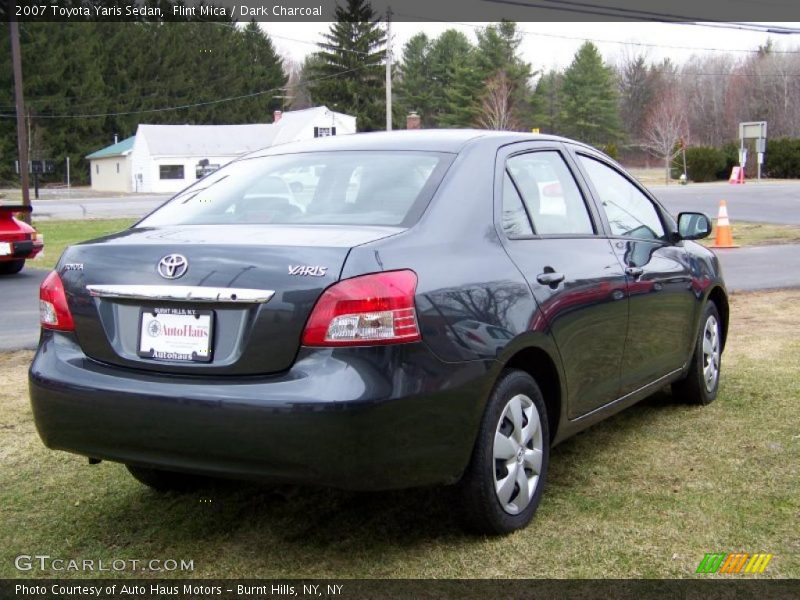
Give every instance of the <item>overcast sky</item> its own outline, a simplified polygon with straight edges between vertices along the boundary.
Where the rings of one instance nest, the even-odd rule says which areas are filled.
[[[579,22],[559,23],[525,22],[518,25],[524,33],[521,54],[536,70],[546,70],[555,67],[562,68],[568,66],[575,52],[585,39],[594,40],[606,60],[615,64],[628,44],[637,43],[654,46],[628,46],[628,51],[645,52],[654,62],[669,57],[680,65],[696,53],[706,53],[709,47],[729,51],[755,49],[771,37],[778,47],[793,48],[800,45],[800,35],[779,35],[695,25],[651,23],[583,23]],[[301,63],[307,54],[316,50],[315,42],[321,39],[320,34],[330,28],[327,23],[268,22],[260,24],[271,36],[281,54]],[[406,41],[420,30],[433,38],[448,28],[454,28],[464,32],[474,42],[475,30],[486,23],[456,24],[427,22],[423,23],[396,22],[392,24],[394,56],[399,57]],[[780,23],[784,26],[800,27],[800,23]],[[748,53],[734,52],[735,56],[744,57]]]

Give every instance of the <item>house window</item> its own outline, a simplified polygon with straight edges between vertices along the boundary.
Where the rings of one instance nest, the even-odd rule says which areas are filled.
[[[165,180],[184,179],[184,165],[160,165],[160,179]]]
[[[99,163],[96,163],[95,166],[95,170],[96,174],[99,174]]]
[[[119,162],[117,162],[116,165],[116,173],[119,174],[120,170]]]

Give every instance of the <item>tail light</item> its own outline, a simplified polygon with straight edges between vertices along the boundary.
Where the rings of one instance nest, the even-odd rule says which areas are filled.
[[[66,296],[61,278],[55,270],[45,278],[40,287],[39,301],[40,311],[40,323],[42,328],[63,331],[74,331],[74,322],[67,304]]]
[[[414,304],[417,276],[412,270],[402,270],[366,275],[342,281],[328,288],[318,300],[304,330],[302,342],[304,346],[336,346],[379,345],[417,341],[421,339],[417,322]]]

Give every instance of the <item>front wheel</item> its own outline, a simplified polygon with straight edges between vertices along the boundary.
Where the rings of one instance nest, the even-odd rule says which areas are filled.
[[[705,306],[701,322],[701,327],[690,362],[689,370],[685,378],[672,384],[673,396],[682,401],[693,404],[706,405],[714,401],[717,395],[719,384],[721,362],[722,342],[720,319],[718,311],[714,302],[710,301]]]
[[[479,533],[490,534],[506,534],[526,526],[531,520],[539,504],[544,487],[549,457],[549,433],[546,409],[541,391],[533,378],[521,370],[505,370],[499,379],[488,401],[470,464],[457,488],[467,526]]]
[[[21,271],[24,265],[25,261],[24,259],[5,261],[0,262],[0,275],[8,275],[15,274]]]

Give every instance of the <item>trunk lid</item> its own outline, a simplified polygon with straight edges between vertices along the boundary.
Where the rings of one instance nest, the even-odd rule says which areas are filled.
[[[305,323],[322,291],[338,280],[350,248],[402,232],[396,227],[258,225],[200,226],[131,229],[117,234],[68,248],[59,264],[78,341],[85,354],[99,361],[138,369],[181,374],[255,375],[279,372],[290,368],[297,353]],[[160,260],[178,254],[180,259],[171,261],[159,271]],[[186,261],[186,272],[171,280],[183,267],[180,258]]]

